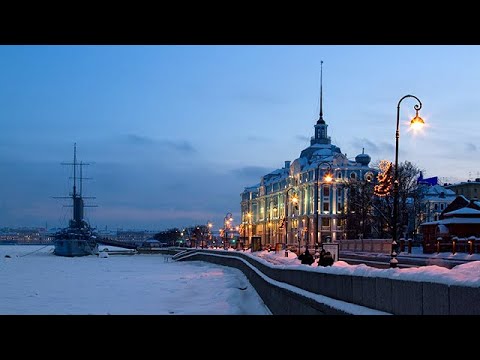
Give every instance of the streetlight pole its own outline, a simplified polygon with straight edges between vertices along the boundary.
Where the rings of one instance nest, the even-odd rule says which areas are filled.
[[[211,244],[212,245],[213,245],[212,242],[212,234],[211,230],[213,226],[213,225],[209,220],[207,223],[207,240],[209,240]],[[208,242],[206,242],[206,246],[208,249]]]
[[[270,241],[270,235],[272,223],[271,225],[271,219],[269,215],[267,217],[267,230],[266,228],[267,233],[266,246],[271,246]]]
[[[290,188],[286,190],[285,212],[285,220],[284,224],[285,228],[285,257],[288,257],[288,251],[287,247],[288,243],[287,244],[288,238],[288,222],[289,224],[288,215],[288,200],[289,192],[292,190],[294,190],[294,187],[290,187]]]
[[[225,217],[224,220],[224,250],[228,249],[227,248],[228,232],[228,228],[230,227],[230,223],[233,219],[233,217],[232,213],[228,212]]]
[[[278,203],[275,203],[273,208],[273,212],[274,226],[275,224],[273,235],[273,239],[275,243],[275,248],[276,250],[276,245],[278,241],[278,233],[277,235],[278,229],[278,221],[279,223],[278,214],[278,206],[277,208]]]
[[[314,228],[315,232],[314,239],[315,237],[315,246],[318,246],[318,212],[319,214],[318,203],[319,183],[320,167],[323,165],[327,165],[328,170],[324,177],[325,182],[329,183],[333,180],[333,176],[331,173],[331,165],[328,161],[323,161],[318,164],[316,168],[315,181],[315,187],[314,206],[315,224]]]
[[[398,161],[399,135],[400,104],[403,100],[407,98],[413,98],[417,100],[418,104],[413,105],[415,110],[416,110],[416,114],[415,118],[411,120],[411,124],[414,128],[422,126],[424,124],[424,120],[418,116],[418,112],[422,107],[422,103],[416,96],[412,95],[404,95],[399,101],[397,106],[396,127],[396,131],[395,135],[396,139],[395,146],[395,159],[394,174],[393,189],[394,201],[393,208],[392,241],[392,246],[390,264],[390,268],[396,268],[398,264],[397,254],[398,219],[399,197]]]

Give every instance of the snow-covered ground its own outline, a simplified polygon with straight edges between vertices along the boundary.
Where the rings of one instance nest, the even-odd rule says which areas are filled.
[[[290,252],[286,258],[284,251],[277,252],[260,251],[251,253],[246,251],[250,256],[254,256],[266,264],[280,267],[299,268],[309,271],[317,271],[326,273],[390,278],[423,282],[429,282],[468,286],[473,287],[480,287],[480,261],[474,260],[480,255],[476,254],[471,255],[458,253],[454,255],[450,253],[431,254],[425,256],[433,258],[436,256],[448,258],[450,254],[452,259],[461,259],[472,260],[464,264],[458,265],[450,269],[434,265],[408,268],[382,269],[373,268],[364,264],[355,265],[351,265],[343,261],[336,261],[333,266],[325,267],[319,266],[315,263],[311,266],[301,264],[295,253]],[[406,254],[408,257],[413,255]]]
[[[105,258],[93,256],[69,258],[52,255],[53,246],[30,246],[26,245],[8,246],[2,245],[0,249],[0,314],[227,314],[270,314],[258,294],[239,270],[198,261],[190,262],[174,262],[171,257],[158,254],[112,255]],[[391,278],[405,280],[431,282],[480,287],[480,261],[475,261],[478,255],[458,254],[433,254],[429,256],[462,258],[473,261],[449,269],[433,265],[415,268],[378,269],[364,265],[350,265],[342,261],[336,261],[332,267],[302,265],[296,255],[290,251],[287,258],[282,250],[278,253],[265,251],[254,252],[244,251],[246,255],[255,257],[260,262],[278,268],[295,268],[317,272]],[[332,299],[315,299],[326,303]],[[219,255],[226,252],[218,249]],[[407,256],[422,256],[416,253]]]
[[[412,257],[418,257],[422,258],[435,260],[442,259],[454,260],[473,261],[480,261],[480,254],[475,253],[475,254],[470,255],[464,252],[456,252],[454,255],[450,252],[444,252],[429,254],[424,254],[422,247],[412,247],[412,252],[409,254],[407,251],[399,253],[398,258],[400,259],[403,257],[407,258]],[[350,254],[367,255],[371,257],[375,257],[390,258],[390,254],[380,253],[363,252],[349,251],[342,251],[341,254]]]
[[[52,255],[53,246],[3,245],[0,248],[0,314],[125,314],[185,314],[192,315],[213,314],[238,315],[242,314],[261,315],[270,313],[257,293],[240,270],[211,264],[204,262],[173,262],[170,256],[158,255],[111,255],[106,258],[92,256],[69,258]]]

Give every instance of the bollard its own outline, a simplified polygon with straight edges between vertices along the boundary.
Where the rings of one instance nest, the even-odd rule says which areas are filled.
[[[440,242],[442,239],[442,237],[438,237],[437,240],[436,247],[437,253],[440,253]]]
[[[400,253],[403,252],[404,252],[405,248],[405,240],[404,238],[400,238]]]
[[[410,237],[408,240],[408,254],[411,254],[412,250],[413,241]]]
[[[453,237],[455,238],[452,238],[452,254],[455,254],[456,252],[456,243],[458,238],[457,237]]]

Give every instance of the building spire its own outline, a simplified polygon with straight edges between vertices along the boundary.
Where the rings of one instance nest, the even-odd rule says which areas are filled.
[[[319,120],[323,120],[323,84],[323,59],[321,62],[321,77],[320,98],[320,109]]]
[[[325,124],[325,122],[323,118],[323,59],[321,62],[321,68],[320,87],[320,108],[319,119],[317,120],[317,124]]]

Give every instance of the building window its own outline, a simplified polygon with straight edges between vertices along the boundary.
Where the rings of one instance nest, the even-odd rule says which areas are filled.
[[[337,178],[340,179],[342,178],[342,173],[339,171],[337,174]]]
[[[322,227],[326,227],[330,226],[330,219],[328,218],[322,218],[322,222],[321,223]]]
[[[343,203],[340,201],[338,201],[337,204],[337,213],[342,213],[343,211]]]
[[[444,208],[444,206],[443,202],[440,206],[441,210],[445,209]]]
[[[438,209],[438,205],[436,202],[434,205],[434,210],[437,211]]]
[[[324,186],[323,189],[323,196],[328,197],[330,193],[330,187],[328,186]]]
[[[325,202],[323,204],[323,210],[324,212],[328,212],[329,210],[329,203]]]
[[[350,175],[350,178],[354,180],[355,178],[356,180],[356,173],[352,172]]]

